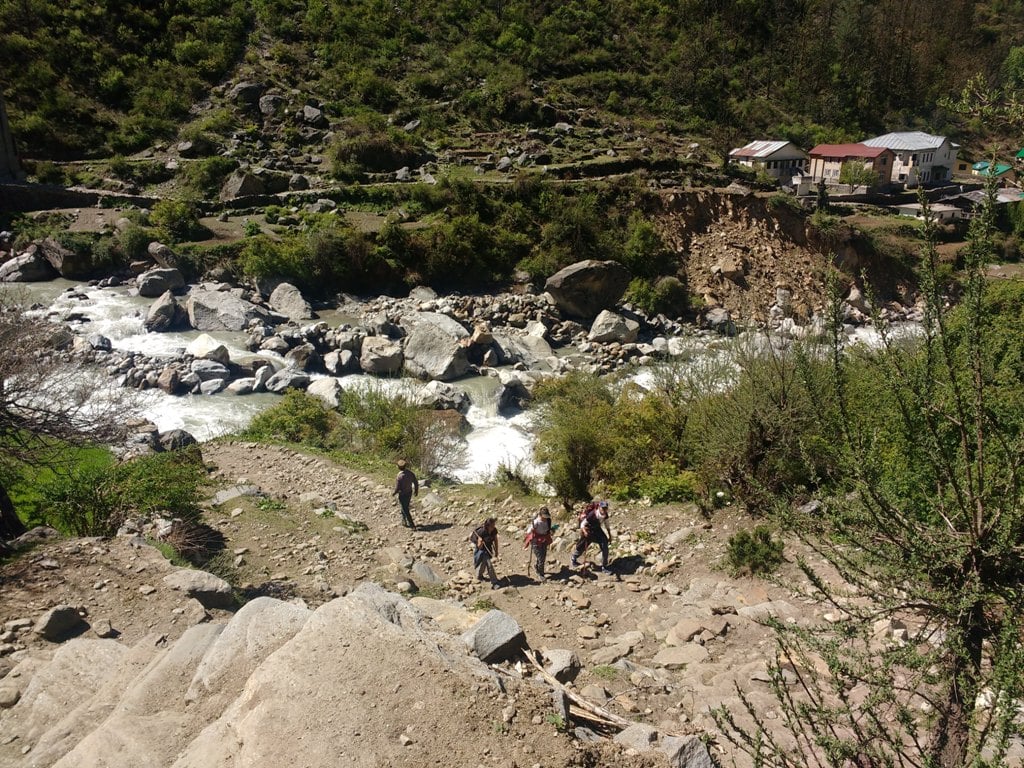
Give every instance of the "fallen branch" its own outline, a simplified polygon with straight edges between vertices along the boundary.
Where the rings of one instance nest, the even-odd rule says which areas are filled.
[[[566,698],[580,709],[592,715],[597,719],[604,722],[608,725],[613,725],[623,729],[633,724],[633,722],[610,712],[571,691],[543,668],[536,659],[531,651],[527,650],[524,655],[547,683],[564,694]]]

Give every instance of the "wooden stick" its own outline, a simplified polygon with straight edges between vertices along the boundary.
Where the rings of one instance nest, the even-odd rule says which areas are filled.
[[[604,709],[571,691],[546,671],[537,661],[530,652],[525,652],[525,656],[538,671],[546,682],[556,689],[562,691],[569,700],[585,711],[597,716],[611,724],[623,729],[634,723]]]

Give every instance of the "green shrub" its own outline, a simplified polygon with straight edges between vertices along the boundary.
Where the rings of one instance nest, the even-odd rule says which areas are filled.
[[[648,498],[653,502],[660,503],[697,500],[699,493],[698,477],[693,471],[685,470],[680,470],[669,461],[660,461],[647,473],[641,475],[636,484],[637,495]]]
[[[288,390],[279,403],[255,416],[243,434],[250,439],[301,444],[321,449],[333,448],[338,421],[336,414],[327,409],[319,398],[297,390]]]
[[[199,519],[199,485],[206,476],[198,449],[189,449],[182,451],[154,454],[115,465],[109,454],[106,461],[80,463],[66,472],[56,473],[40,487],[40,514],[47,523],[66,533],[79,536],[113,535],[129,516],[151,517],[157,515],[194,522]]]
[[[752,531],[744,530],[732,536],[728,542],[728,563],[734,574],[739,575],[745,573],[749,575],[768,574],[773,572],[783,563],[783,542],[773,538],[768,526],[758,525]]]
[[[143,258],[147,253],[148,245],[153,239],[150,232],[146,229],[136,224],[130,224],[116,234],[116,239],[123,254],[128,261]]]
[[[199,197],[209,198],[217,195],[225,180],[238,166],[237,161],[231,158],[219,156],[212,156],[184,164],[183,175],[191,191]]]
[[[339,136],[330,147],[328,151],[332,172],[337,178],[349,178],[363,172],[389,172],[414,164],[421,151],[417,141],[409,134],[392,127],[384,125],[382,121],[364,121],[351,124],[343,135]]]
[[[154,205],[150,218],[151,222],[158,230],[162,238],[173,243],[185,241],[193,238],[200,230],[197,208],[190,201],[165,199],[158,202]]]

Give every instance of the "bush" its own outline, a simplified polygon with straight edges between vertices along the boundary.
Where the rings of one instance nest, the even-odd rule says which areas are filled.
[[[688,470],[680,470],[670,462],[662,461],[655,464],[651,471],[641,476],[637,482],[636,489],[638,495],[648,498],[653,502],[660,503],[686,501],[695,501],[699,495],[697,474]]]
[[[184,166],[183,175],[190,189],[199,197],[212,197],[217,195],[225,180],[238,166],[237,161],[228,157],[214,156],[188,163]]]
[[[279,403],[255,416],[243,434],[249,439],[300,444],[320,449],[328,449],[336,445],[337,415],[327,409],[319,398],[297,390],[288,390]]]
[[[108,454],[107,461],[80,463],[69,471],[55,475],[40,487],[40,513],[46,522],[61,531],[76,536],[112,536],[128,517],[137,516],[148,518],[158,515],[194,523],[199,517],[199,485],[205,477],[201,457],[197,448],[183,451],[155,454],[116,465]]]
[[[783,542],[773,538],[770,530],[767,526],[759,525],[752,532],[747,530],[740,531],[728,540],[728,561],[734,575],[746,574],[752,575],[773,573],[783,563]]]
[[[158,230],[162,238],[170,242],[176,243],[192,239],[200,230],[197,210],[192,203],[181,200],[167,200],[158,201],[154,206],[150,218],[151,222]]]

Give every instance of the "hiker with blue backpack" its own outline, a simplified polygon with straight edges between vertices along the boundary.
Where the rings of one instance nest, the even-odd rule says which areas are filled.
[[[497,589],[499,584],[492,560],[498,556],[498,535],[495,517],[488,517],[482,525],[473,530],[470,536],[470,540],[474,546],[474,554],[473,561],[478,581],[482,581],[486,572],[491,582],[491,589]]]

